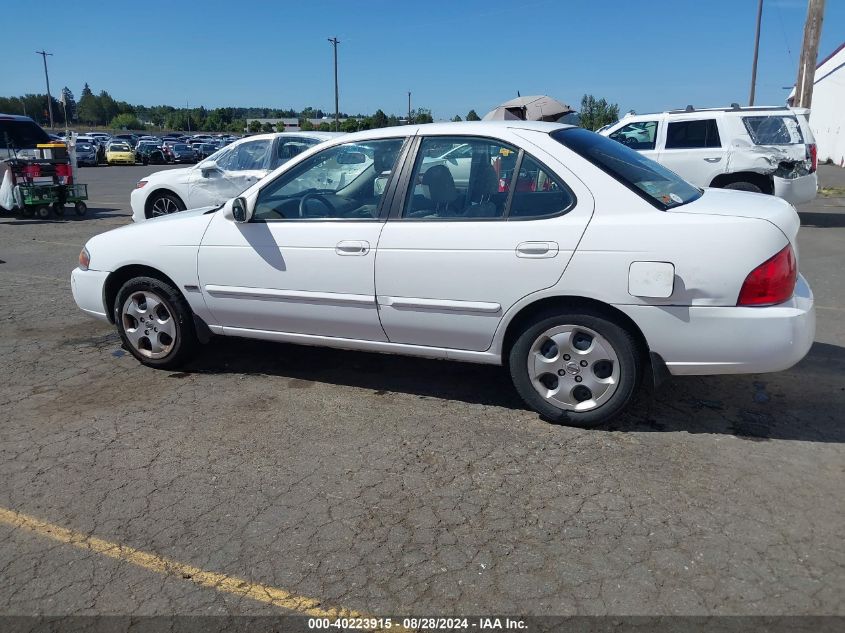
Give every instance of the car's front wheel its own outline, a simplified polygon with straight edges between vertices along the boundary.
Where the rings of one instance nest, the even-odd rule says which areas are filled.
[[[114,307],[115,323],[124,345],[140,362],[151,367],[168,369],[178,367],[194,354],[198,343],[191,310],[183,296],[169,284],[151,277],[137,277],[126,282],[118,292]]]
[[[642,364],[641,353],[633,335],[613,319],[597,312],[587,311],[579,313],[542,314],[525,326],[509,351],[509,364],[512,380],[519,394],[530,407],[551,421],[572,426],[587,428],[608,421],[623,410],[630,401],[639,382]]]
[[[185,211],[186,207],[182,200],[175,195],[170,193],[163,192],[154,194],[148,202],[146,206],[147,207],[146,216],[148,219],[181,211]]]

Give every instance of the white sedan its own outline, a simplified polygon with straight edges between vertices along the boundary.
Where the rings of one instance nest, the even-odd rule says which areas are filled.
[[[143,364],[161,368],[181,367],[213,334],[473,362],[507,365],[517,391],[529,406],[553,421],[585,427],[603,422],[626,408],[639,384],[670,374],[737,374],[784,370],[804,358],[814,339],[815,317],[812,293],[797,267],[798,217],[792,205],[773,197],[738,191],[698,189],[639,153],[592,132],[559,124],[506,121],[437,124],[365,131],[309,149],[226,204],[172,215],[97,235],[86,244],[72,278],[73,297],[85,313],[114,322],[126,348]],[[472,167],[467,184],[457,185],[448,163],[429,166],[425,157],[446,147],[472,148]],[[503,155],[515,161],[504,176]]]
[[[133,221],[138,222],[155,217],[202,206],[220,204],[237,195],[275,169],[306,149],[342,134],[329,132],[288,132],[250,136],[226,146],[194,166],[156,172],[138,182],[130,197]]]

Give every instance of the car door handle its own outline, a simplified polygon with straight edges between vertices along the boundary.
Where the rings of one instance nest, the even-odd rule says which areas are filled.
[[[336,254],[344,256],[356,255],[361,256],[366,255],[370,249],[370,244],[366,241],[341,241],[336,246]]]
[[[557,242],[539,242],[527,241],[519,244],[516,248],[516,256],[522,258],[549,258],[554,257],[558,254],[559,248]]]
[[[720,161],[722,157],[705,157],[704,160],[709,163],[716,163]]]

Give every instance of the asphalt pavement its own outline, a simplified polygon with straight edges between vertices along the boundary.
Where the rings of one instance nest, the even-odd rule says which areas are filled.
[[[551,425],[524,408],[502,368],[238,340],[215,339],[184,372],[158,371],[141,366],[123,350],[113,326],[86,318],[74,305],[68,279],[81,247],[90,236],[130,222],[128,194],[150,167],[82,168],[79,179],[90,184],[90,214],[47,221],[0,217],[0,561],[0,615],[274,614],[340,609],[363,614],[523,614],[845,615],[845,277],[845,198],[824,196],[801,208],[800,266],[817,295],[817,340],[806,359],[789,371],[766,375],[675,378],[651,397],[643,394],[624,418],[589,431]],[[821,184],[842,182],[845,171],[822,165]]]

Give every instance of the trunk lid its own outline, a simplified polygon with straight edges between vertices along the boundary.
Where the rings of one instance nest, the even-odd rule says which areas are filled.
[[[794,207],[786,201],[774,196],[735,190],[717,189],[705,189],[704,195],[692,202],[668,210],[669,213],[688,213],[753,218],[769,222],[778,228],[787,237],[797,255],[797,234],[800,227],[800,219]]]

